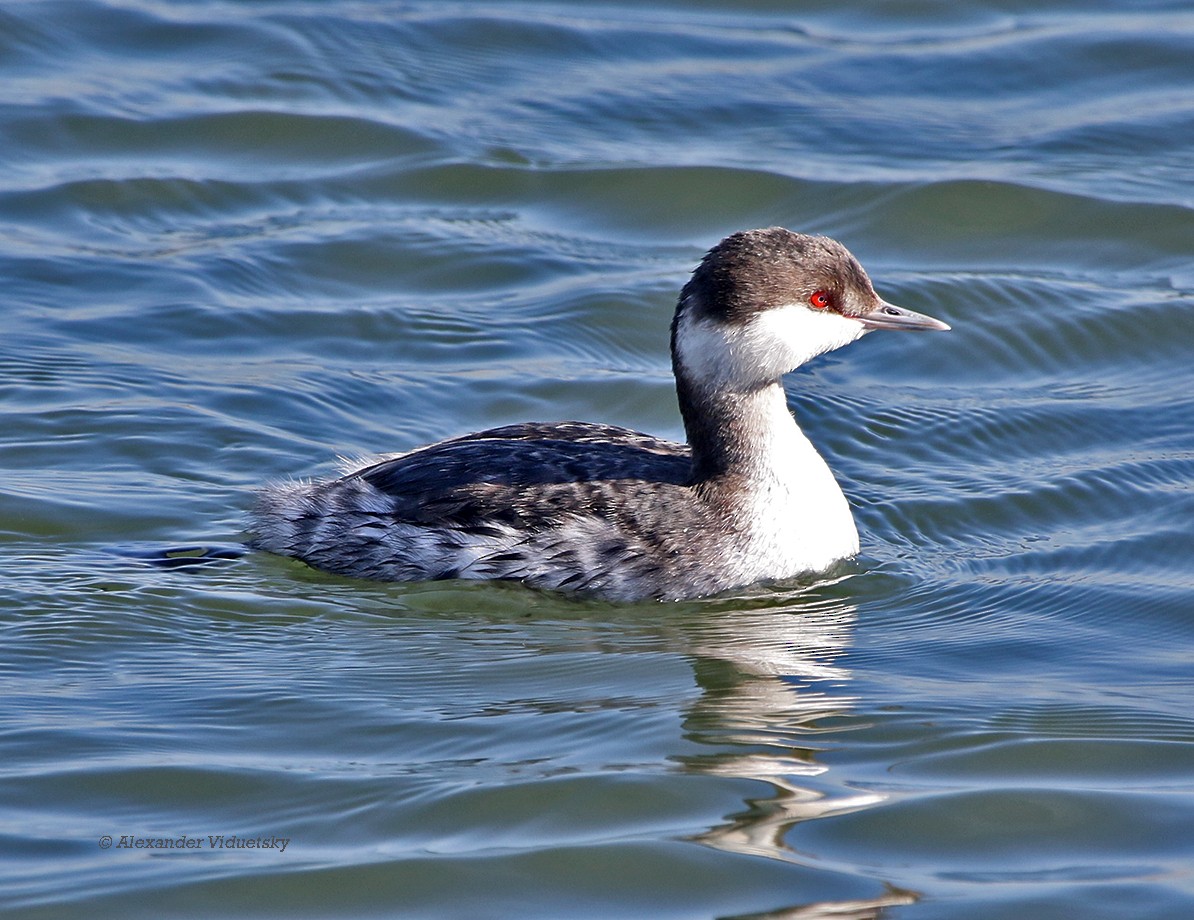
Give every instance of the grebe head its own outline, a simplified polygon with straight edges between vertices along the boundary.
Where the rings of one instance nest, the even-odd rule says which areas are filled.
[[[718,243],[706,255],[683,289],[672,326],[672,362],[679,381],[702,390],[741,392],[765,386],[814,357],[852,342],[873,329],[914,330],[949,330],[947,323],[885,302],[876,293],[864,269],[844,246],[829,238],[796,233],[781,227],[737,232]]]

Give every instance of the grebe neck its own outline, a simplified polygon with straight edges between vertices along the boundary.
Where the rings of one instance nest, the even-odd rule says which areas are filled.
[[[753,480],[789,480],[804,462],[823,463],[789,411],[782,384],[778,381],[741,391],[718,391],[701,387],[678,375],[677,394],[688,442],[692,450],[694,481],[703,482],[731,477]]]

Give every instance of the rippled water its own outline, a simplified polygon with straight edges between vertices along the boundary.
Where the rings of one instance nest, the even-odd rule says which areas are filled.
[[[60,2],[7,2],[0,11],[0,451],[5,472],[0,494],[0,913],[24,917],[144,916],[1178,918],[1194,915],[1194,20],[1186,3],[688,3]],[[587,418],[680,436],[665,347],[674,295],[703,250],[732,229],[775,224],[838,236],[861,258],[886,297],[951,321],[950,336],[874,336],[792,375],[790,404],[838,473],[858,515],[865,554],[836,581],[685,604],[607,605],[487,585],[378,585],[328,577],[279,559],[234,553],[252,486],[266,479],[330,472],[337,454],[366,455],[519,419]],[[181,850],[122,846],[136,838],[182,842]],[[231,558],[187,566],[188,546]]]

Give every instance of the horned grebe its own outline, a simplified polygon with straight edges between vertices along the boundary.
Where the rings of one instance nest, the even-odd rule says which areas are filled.
[[[883,302],[856,259],[836,240],[772,228],[733,233],[709,251],[682,289],[671,327],[672,365],[688,444],[679,444],[618,427],[578,422],[516,424],[458,437],[362,465],[331,481],[280,484],[262,490],[253,513],[253,546],[338,574],[383,580],[512,579],[543,588],[576,591],[616,600],[692,598],[760,582],[820,572],[859,551],[857,530],[840,486],[788,410],[780,378],[813,357],[851,343],[873,329],[948,330],[944,322]]]

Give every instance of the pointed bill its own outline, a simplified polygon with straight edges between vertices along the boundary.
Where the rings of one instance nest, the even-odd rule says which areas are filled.
[[[930,316],[912,311],[880,300],[877,308],[856,317],[867,329],[881,329],[915,331],[947,331],[951,329],[949,325]]]

